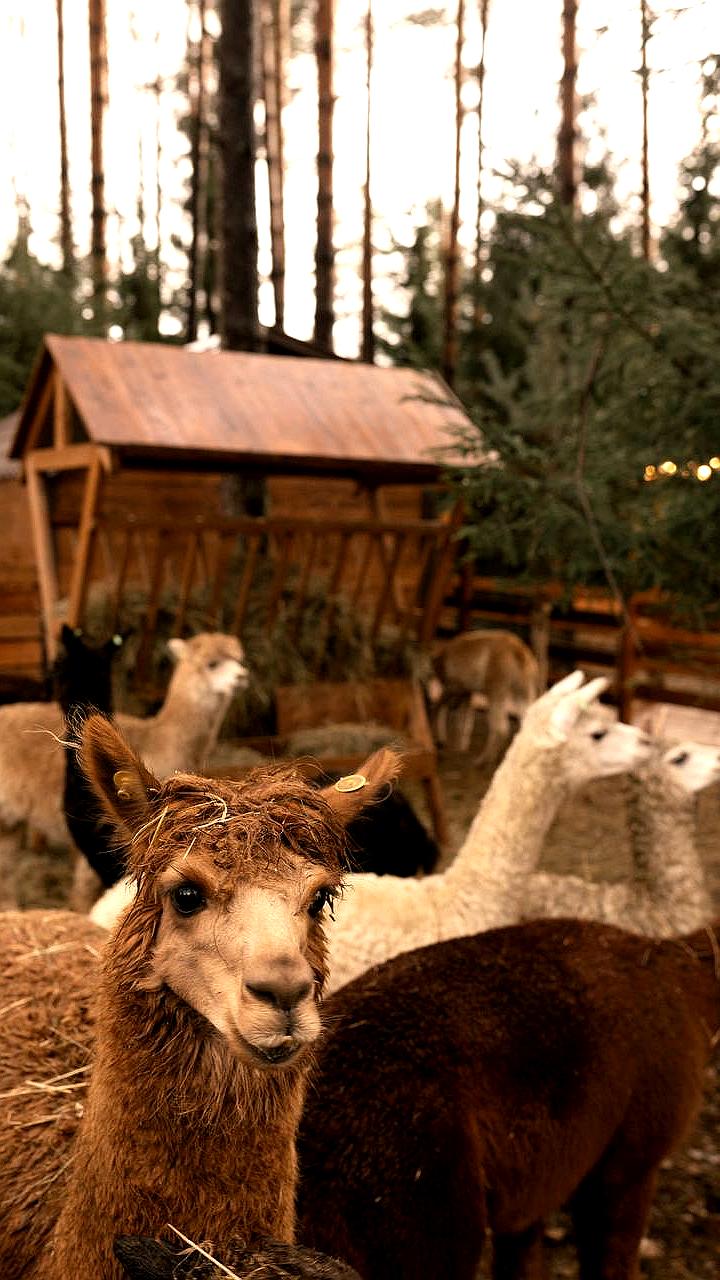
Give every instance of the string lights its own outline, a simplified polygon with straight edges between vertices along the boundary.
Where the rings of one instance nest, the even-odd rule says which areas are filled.
[[[644,467],[644,481],[649,482],[668,477],[692,478],[702,482],[708,481],[720,468],[720,456],[713,456],[706,462],[701,463],[691,460],[681,465],[670,459],[666,459],[658,465],[649,464]]]

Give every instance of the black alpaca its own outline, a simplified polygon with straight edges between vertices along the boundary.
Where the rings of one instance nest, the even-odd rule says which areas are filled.
[[[62,649],[56,660],[53,675],[55,696],[64,715],[67,741],[76,741],[81,724],[92,711],[112,714],[112,662],[122,644],[122,636],[116,635],[100,646],[90,646],[84,638],[81,630],[64,625],[61,633]],[[124,850],[118,846],[117,832],[104,818],[79,766],[76,747],[67,744],[64,795],[64,806],[67,825],[74,843],[107,888],[116,883],[125,873]]]

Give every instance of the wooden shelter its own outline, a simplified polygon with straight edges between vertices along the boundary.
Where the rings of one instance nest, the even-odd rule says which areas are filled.
[[[297,544],[323,524],[316,560],[327,559],[331,523],[344,552],[328,585],[338,591],[347,566],[364,558],[350,555],[349,541],[363,534],[374,550],[387,590],[382,615],[392,610],[400,578],[409,574],[411,538],[432,545],[434,571],[439,567],[438,547],[447,542],[448,522],[420,519],[420,486],[438,482],[442,454],[452,447],[448,428],[465,418],[445,387],[430,375],[353,363],[242,353],[193,353],[174,346],[48,335],[27,392],[10,454],[25,466],[47,652],[52,656],[60,597],[67,597],[66,618],[73,626],[81,622],[88,591],[98,577],[110,585],[119,603],[126,584],[139,572],[149,588],[149,629],[154,604],[169,573],[178,581],[180,624],[199,571],[218,573],[234,535],[248,539],[249,557],[255,559],[263,539],[288,566],[297,560]],[[270,510],[254,518],[227,501],[229,477],[245,486],[261,478],[272,486]],[[430,635],[435,594],[425,575],[422,602],[416,592],[411,608],[423,607],[420,629]],[[344,491],[321,487],[342,481]],[[418,616],[405,620],[417,632]],[[407,509],[410,490],[416,510]],[[234,623],[243,623],[240,606]]]
[[[399,641],[428,640],[433,634],[454,552],[454,516],[423,514],[426,486],[436,487],[452,448],[452,427],[468,425],[461,407],[441,381],[428,373],[349,362],[254,353],[193,352],[174,346],[47,335],[27,392],[10,453],[22,462],[27,486],[47,655],[52,658],[60,619],[79,626],[98,589],[109,599],[110,626],[120,618],[128,592],[142,588],[144,601],[139,673],[154,638],[160,610],[172,588],[174,633],[181,635],[198,600],[202,601],[204,624],[242,633],[259,574],[265,575],[264,604],[268,631],[281,616],[297,633],[312,595],[318,655],[332,633],[342,606],[354,609],[371,641],[390,625]]]

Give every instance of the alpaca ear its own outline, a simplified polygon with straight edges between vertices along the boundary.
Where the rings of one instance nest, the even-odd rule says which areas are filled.
[[[548,722],[548,730],[551,738],[562,743],[566,740],[582,714],[593,704],[610,683],[606,677],[598,677],[579,688],[574,689],[564,694],[551,710]]]
[[[336,783],[322,789],[321,794],[344,824],[351,822],[362,810],[366,805],[383,797],[392,787],[401,772],[404,763],[401,754],[390,748],[382,748],[374,753],[358,768],[357,772],[339,779]]]
[[[94,713],[86,719],[80,731],[79,764],[88,782],[107,814],[115,824],[131,835],[148,819],[150,807],[150,792],[159,790],[159,783],[125,741],[112,722],[103,716]]]
[[[179,662],[185,652],[187,642],[180,638],[175,637],[167,640],[167,649],[174,662]]]
[[[71,628],[67,623],[63,623],[60,634],[60,639],[65,648],[69,651],[77,646],[78,641],[82,639],[82,630],[79,628]]]

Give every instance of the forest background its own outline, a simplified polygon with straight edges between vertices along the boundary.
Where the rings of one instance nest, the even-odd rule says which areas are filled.
[[[364,83],[345,91],[336,29],[345,0],[191,0],[174,6],[181,57],[168,73],[161,32],[134,15],[128,32],[135,87],[143,96],[143,126],[130,141],[138,156],[133,218],[109,206],[105,171],[114,164],[107,138],[108,92],[123,70],[112,60],[117,0],[43,0],[53,26],[57,135],[56,246],[43,252],[34,225],[33,155],[19,149],[7,114],[16,228],[0,272],[0,416],[17,407],[44,330],[156,341],[192,342],[214,336],[230,349],[264,349],[269,325],[283,332],[298,286],[288,269],[288,249],[301,235],[313,304],[313,350],[326,355],[355,322],[361,359],[437,368],[468,409],[473,425],[459,441],[466,463],[449,477],[465,498],[467,544],[477,565],[490,573],[606,586],[619,595],[660,587],[678,611],[711,621],[720,600],[720,552],[715,535],[720,497],[720,19],[707,1],[624,0],[600,26],[581,21],[593,0],[556,0],[557,117],[535,111],[520,54],[528,33],[518,29],[516,54],[494,36],[503,20],[500,0],[461,0],[398,17],[395,34],[412,60],[418,36],[437,52],[437,76],[446,82],[446,198],[429,199],[425,180],[408,192],[402,237],[374,210],[374,191],[382,165],[403,169],[403,155],[384,152],[376,50],[383,8],[359,4],[352,39],[364,55]],[[662,140],[653,135],[653,107],[663,77],[692,62],[694,144],[678,165],[676,205],[652,200]],[[582,66],[629,21],[637,31],[631,94],[622,100],[630,149],[637,144],[636,190],[611,150],[600,104],[613,100],[612,61],[595,93],[582,90]],[[90,188],[77,190],[68,127],[77,45],[65,46],[66,23],[75,36],[80,9],[87,39]],[[311,176],[293,188],[289,149],[299,65],[316,77]],[[499,101],[491,94],[496,75],[536,143],[534,156],[517,160],[485,145]],[[6,24],[4,55],[24,67],[29,32],[20,20]],[[407,151],[431,154],[431,121],[405,122]],[[352,156],[337,151],[337,113],[350,109],[356,125]],[[353,159],[355,232],[338,238],[339,211],[346,200]],[[682,25],[699,16],[701,36],[688,56]],[[394,94],[403,95],[402,67],[395,66]]]

